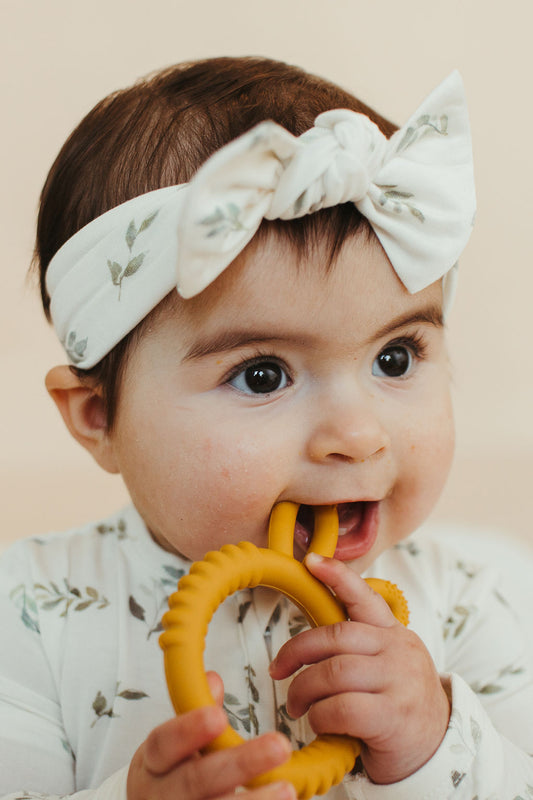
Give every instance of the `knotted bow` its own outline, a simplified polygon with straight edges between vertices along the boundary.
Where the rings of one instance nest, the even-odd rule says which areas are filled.
[[[339,108],[317,116],[314,127],[297,138],[272,121],[263,122],[215,153],[198,171],[189,184],[156,190],[116,207],[80,230],[59,250],[50,263],[47,280],[53,321],[71,361],[81,367],[93,366],[175,286],[185,299],[196,295],[217,278],[252,239],[263,219],[291,219],[342,203],[352,202],[369,222],[403,284],[413,294],[444,276],[445,309],[450,302],[455,265],[469,238],[476,209],[469,125],[462,80],[455,71],[428,97],[402,128],[388,140],[365,115]]]

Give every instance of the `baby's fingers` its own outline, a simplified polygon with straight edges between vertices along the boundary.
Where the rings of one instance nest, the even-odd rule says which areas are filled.
[[[356,693],[372,693],[381,691],[383,684],[381,661],[367,656],[343,655],[326,659],[299,673],[294,679],[289,687],[287,699],[287,711],[294,718],[299,718],[304,714],[314,705],[327,698],[333,698],[340,695],[345,696]]]
[[[197,759],[191,759],[176,770],[176,781],[175,786],[180,788],[178,797],[193,800],[203,800],[209,798],[222,798],[234,792],[236,788],[247,784],[254,778],[284,763],[290,756],[292,752],[289,741],[279,733],[268,733],[235,747],[210,753]]]
[[[227,724],[227,718],[222,708],[224,689],[222,680],[216,672],[211,671],[206,674],[210,690],[217,705],[216,709],[209,706],[175,717],[153,730],[147,738],[144,749],[144,764],[146,769],[154,775],[164,774],[170,770],[177,764],[186,759],[204,747],[223,732]]]
[[[206,676],[211,693],[214,700],[217,705],[222,706],[224,701],[224,685],[221,677],[214,671],[207,671]]]
[[[361,623],[346,621],[305,631],[292,639],[288,640],[280,649],[277,655],[270,665],[270,675],[276,681],[287,677],[306,665],[317,664],[326,660],[345,655],[376,656],[383,649],[383,634],[382,629]],[[339,662],[333,662],[328,667],[334,669]],[[327,680],[327,685],[331,692],[331,680]]]
[[[166,774],[178,764],[194,755],[197,751],[203,748],[224,731],[227,724],[227,718],[224,711],[219,706],[208,706],[171,719],[151,731],[146,740],[143,747],[143,767],[154,776]]]
[[[389,627],[398,623],[384,599],[370,588],[364,580],[344,563],[334,559],[325,558],[309,552],[304,562],[308,570],[318,579],[332,589],[339,600],[345,605],[348,615],[351,620],[364,622],[370,625],[381,627]]]

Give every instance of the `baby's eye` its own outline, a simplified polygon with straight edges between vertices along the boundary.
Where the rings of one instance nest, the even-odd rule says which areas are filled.
[[[412,349],[406,345],[400,344],[394,344],[386,347],[381,351],[374,361],[372,367],[372,375],[379,377],[397,378],[406,376],[410,371],[413,364],[414,358]]]
[[[289,385],[289,379],[287,373],[279,363],[271,360],[261,360],[249,364],[238,371],[227,381],[230,385],[239,391],[249,394],[269,394],[284,388]]]

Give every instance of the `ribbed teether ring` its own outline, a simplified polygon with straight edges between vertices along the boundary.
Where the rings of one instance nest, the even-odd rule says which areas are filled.
[[[277,549],[259,548],[248,542],[224,546],[218,551],[209,552],[204,559],[193,564],[188,575],[179,580],[178,590],[169,597],[169,610],[162,619],[165,630],[159,640],[163,649],[167,683],[172,703],[178,714],[208,705],[215,705],[206,677],[203,655],[208,625],[216,609],[228,596],[241,589],[265,586],[280,591],[299,607],[313,626],[332,624],[347,619],[345,610],[328,589],[310,574],[306,568],[292,557],[292,541],[298,505],[283,503],[275,507],[271,521],[270,546]],[[293,754],[285,764],[260,776],[249,784],[254,786],[280,780],[292,781],[301,800],[326,792],[351,770],[360,751],[360,742],[348,736],[323,735]],[[316,532],[310,549],[325,555],[332,555],[330,539],[332,530],[339,531],[335,507],[325,507],[317,510],[315,517]],[[374,590],[391,597],[391,608],[405,625],[406,604],[400,591],[387,581],[368,581]],[[229,725],[206,749],[216,750],[239,745],[244,739]],[[288,521],[292,523],[290,534],[290,554],[286,529]],[[316,538],[321,544],[313,548]]]

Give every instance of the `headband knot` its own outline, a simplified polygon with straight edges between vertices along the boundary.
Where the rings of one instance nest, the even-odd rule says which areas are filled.
[[[293,219],[322,209],[350,201],[356,203],[367,194],[371,181],[381,165],[386,152],[386,139],[375,124],[365,116],[348,110],[339,109],[323,113],[316,118],[314,127],[301,135],[295,142],[294,151],[290,160],[280,177],[267,218]]]
[[[427,98],[401,129],[388,139],[366,115],[340,108],[319,114],[313,127],[298,137],[271,121],[265,121],[217,151],[202,165],[189,184],[163,188],[138,196],[95,219],[67,241],[50,262],[47,274],[52,319],[71,363],[83,368],[94,366],[174,288],[186,299],[200,293],[221,274],[253,238],[263,219],[291,219],[351,201],[367,220],[408,292],[417,292],[443,277],[444,314],[453,296],[457,260],[469,239],[476,207],[469,123],[461,77],[455,71]]]

